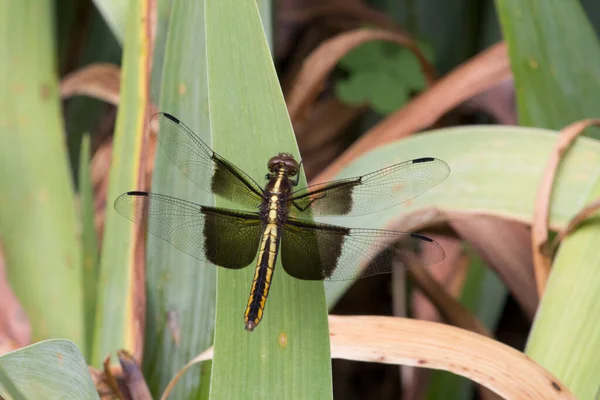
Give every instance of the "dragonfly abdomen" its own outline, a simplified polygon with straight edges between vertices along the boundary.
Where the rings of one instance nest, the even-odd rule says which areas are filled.
[[[247,306],[244,317],[246,330],[251,331],[259,324],[262,318],[272,279],[280,242],[280,229],[277,223],[270,223],[266,225],[260,244],[257,265]]]

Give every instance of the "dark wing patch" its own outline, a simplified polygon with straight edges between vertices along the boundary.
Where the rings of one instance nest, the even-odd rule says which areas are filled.
[[[281,258],[283,267],[288,274],[299,279],[310,280],[330,280],[334,281],[351,280],[391,272],[395,269],[416,268],[438,263],[444,259],[445,255],[442,247],[430,238],[417,234],[383,230],[345,228],[338,226],[291,219],[285,224],[281,245]]]
[[[216,153],[208,146],[184,124],[172,115],[164,113],[157,113],[151,119],[151,129],[156,132],[160,147],[190,180],[206,192],[213,193],[248,209],[257,209],[262,201],[263,190],[254,180],[240,169]]]
[[[143,192],[128,192],[118,197],[114,204],[115,209],[122,215],[134,222],[140,224],[146,222],[149,232],[170,243],[180,250],[200,260],[207,261],[216,265],[230,269],[239,269],[248,265],[255,259],[262,230],[258,214],[203,206],[168,196]]]
[[[293,217],[302,219],[307,218],[305,212],[309,210],[313,216],[358,216],[381,211],[414,198],[418,196],[441,182],[448,176],[450,169],[444,161],[427,157],[392,165],[363,176],[333,181],[309,186],[292,193],[289,199],[288,208]]]

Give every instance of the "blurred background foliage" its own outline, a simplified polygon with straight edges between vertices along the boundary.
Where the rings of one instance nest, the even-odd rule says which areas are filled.
[[[230,77],[224,60],[218,87],[234,92],[250,80],[248,92],[264,90],[251,77],[277,78],[283,90],[308,183],[365,173],[392,163],[425,156],[441,157],[453,169],[449,180],[420,199],[377,216],[349,221],[345,225],[423,231],[445,246],[446,260],[421,274],[416,271],[344,283],[326,283],[324,294],[332,314],[406,316],[451,324],[484,334],[530,355],[582,399],[592,399],[600,385],[600,330],[595,327],[600,314],[600,260],[596,250],[600,231],[593,217],[554,248],[539,255],[553,265],[542,297],[536,290],[531,233],[535,213],[544,207],[536,193],[558,132],[525,129],[520,126],[559,130],[576,121],[599,117],[600,85],[600,3],[594,0],[283,0],[246,1],[240,12],[211,19],[214,38],[229,34],[232,22],[252,25],[255,2],[265,34],[255,27],[248,44],[240,40],[225,53],[269,45],[277,76],[249,66],[244,77]],[[147,132],[147,120],[156,110],[174,113],[222,154],[241,154],[234,161],[258,176],[268,155],[263,147],[240,153],[240,137],[255,143],[293,143],[283,129],[254,134],[250,128],[228,137],[211,131],[211,122],[225,120],[210,94],[206,71],[218,41],[208,42],[204,10],[213,0],[137,0],[125,3],[113,0],[10,0],[0,3],[0,77],[0,303],[0,350],[3,354],[50,337],[73,340],[89,366],[100,368],[105,356],[123,347],[132,352],[149,386],[122,392],[123,397],[146,390],[156,399],[186,362],[215,342],[214,333],[230,330],[223,313],[241,318],[241,312],[216,292],[227,282],[211,267],[199,267],[197,261],[144,233],[113,212],[112,203],[121,191],[151,189],[206,204],[213,200],[196,190],[157,152],[155,138]],[[242,349],[221,350],[215,378],[210,361],[189,369],[177,386],[172,398],[209,398],[211,380],[222,392],[228,378],[227,368],[262,345],[271,366],[276,365],[282,379],[257,368],[255,380],[229,389],[262,384],[291,399],[333,391],[333,398],[492,399],[495,395],[451,372],[342,360],[330,362],[327,354],[294,353],[290,361],[270,352],[268,338],[280,333],[275,323],[249,339],[235,333],[229,338]],[[560,167],[550,201],[549,224],[539,226],[554,237],[586,206],[598,200],[599,128],[590,127],[569,151]],[[34,379],[18,369],[20,357],[42,360],[53,352],[66,355],[76,383],[68,392],[79,397],[91,385],[88,374],[81,374],[83,361],[69,342],[45,342],[1,357],[0,366],[11,379]],[[290,288],[312,295],[305,304],[287,296],[282,286],[270,298],[273,322],[285,317],[286,311],[323,313],[321,286],[303,287],[292,282]],[[324,316],[311,334],[300,337],[325,348],[328,340]],[[108,380],[106,371],[91,374],[100,393]],[[3,373],[0,380],[4,393],[19,397]],[[46,380],[65,378],[51,374],[53,365],[46,365]],[[121,367],[137,365],[120,353]],[[236,279],[246,296],[247,276]],[[221,2],[224,10],[236,10],[235,2]],[[268,53],[256,57],[269,66]],[[596,217],[594,206],[583,216]],[[296,391],[309,381],[314,387]]]

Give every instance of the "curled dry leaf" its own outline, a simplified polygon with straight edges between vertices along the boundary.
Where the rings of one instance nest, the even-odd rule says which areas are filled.
[[[152,396],[137,362],[130,353],[125,350],[119,350],[117,354],[123,373],[124,383],[132,399],[141,400],[151,400]]]
[[[103,370],[102,381],[118,399],[126,399],[122,389],[125,389],[122,384],[120,386],[119,382],[122,382],[122,368],[116,368],[110,365],[110,355],[107,355],[103,362]]]
[[[332,358],[369,362],[414,366],[418,367],[445,370],[468,378],[486,387],[506,399],[512,400],[531,399],[575,399],[568,389],[554,376],[524,354],[510,347],[482,335],[458,328],[438,323],[393,317],[355,316],[329,316],[330,341]],[[172,380],[160,399],[166,400],[178,380],[189,367],[213,357],[213,348],[211,347],[184,366]]]
[[[496,120],[498,124],[505,125],[518,125],[515,90],[514,85],[514,79],[511,77],[503,81],[466,101],[463,106],[466,110],[483,112],[489,114]]]
[[[368,22],[382,28],[391,29],[397,29],[396,25],[388,15],[375,9],[366,6],[364,2],[359,0],[339,0],[331,1],[326,2],[315,1],[311,4],[303,4],[302,7],[296,6],[295,8],[283,9],[280,13],[280,20],[283,22],[295,22],[306,23],[309,21],[330,16],[335,17],[347,17],[355,19],[362,22]]]
[[[530,320],[532,320],[537,308],[539,299],[535,290],[535,282],[533,271],[531,247],[529,243],[530,232],[527,226],[519,222],[507,220],[492,216],[480,215],[453,219],[449,213],[449,222],[451,227],[465,240],[471,244],[486,263],[494,269],[520,305]]]
[[[431,125],[447,112],[469,98],[494,86],[510,77],[511,72],[505,43],[501,43],[493,46],[459,67],[438,81],[435,85],[412,100],[407,105],[385,119],[370,130],[357,141],[322,173],[310,183],[318,183],[330,180],[342,169],[355,159],[368,151],[397,139],[407,136]]]
[[[600,211],[600,199],[598,199],[589,204],[582,209],[569,221],[568,225],[564,229],[560,231],[553,241],[552,248],[555,249],[561,241],[565,239],[565,237],[574,231],[587,219],[591,217],[599,211]]]
[[[435,306],[445,320],[455,326],[475,332],[491,338],[492,336],[491,332],[470,312],[436,280],[431,275],[426,268],[416,268],[408,271],[409,276],[413,279],[417,286]]]
[[[423,268],[408,270],[408,274],[422,293],[417,292],[413,293],[413,306],[415,318],[421,320],[438,321],[440,315],[452,325],[487,336],[492,337],[491,332],[468,310],[456,299],[463,287],[468,269],[468,260],[463,250],[462,240],[434,234],[427,234],[440,243],[445,250],[446,258],[440,263],[431,268]],[[405,378],[403,382],[405,398],[422,398],[426,393],[429,370],[410,367],[403,368]],[[479,386],[480,396],[483,400],[499,399],[499,396],[483,386]],[[430,311],[426,306],[432,303],[436,308]],[[405,381],[414,383],[411,385],[404,385]]]
[[[208,360],[212,359],[214,354],[213,352],[214,350],[212,346],[190,361],[174,376],[165,389],[161,397],[161,400],[166,400],[174,388],[178,381],[188,369],[192,366],[202,362]]]
[[[120,98],[120,69],[117,65],[105,63],[106,64],[92,64],[70,73],[63,79],[60,85],[60,91],[61,97],[67,98],[78,95],[82,95],[98,99],[114,105],[118,105]]]
[[[306,59],[290,93],[288,100],[288,110],[290,117],[294,123],[300,121],[306,117],[308,108],[322,90],[327,77],[342,57],[354,48],[363,43],[376,40],[383,40],[398,43],[413,52],[418,59],[428,82],[432,84],[435,74],[434,69],[412,39],[406,35],[396,32],[386,30],[364,29],[360,29],[343,33],[324,42]]]
[[[549,372],[522,353],[510,347],[486,337],[472,332],[446,325],[432,322],[390,317],[352,317],[330,316],[329,321],[332,358],[405,365],[444,370],[466,377],[486,387],[506,399],[575,399],[568,389]]]
[[[573,142],[587,127],[594,126],[600,126],[600,119],[586,119],[572,124],[563,129],[558,136],[555,146],[551,154],[540,184],[535,201],[532,227],[531,244],[533,255],[534,268],[537,290],[539,296],[543,293],[549,273],[551,264],[551,260],[546,248],[548,237],[548,224],[550,208],[550,199],[554,180],[558,167],[563,156]]]

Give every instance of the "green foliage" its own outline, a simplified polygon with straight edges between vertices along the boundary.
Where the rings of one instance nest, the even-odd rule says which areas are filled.
[[[0,368],[4,371],[0,375],[0,396],[16,400],[23,399],[62,399],[69,400],[100,399],[89,373],[85,360],[75,344],[67,340],[46,340],[0,356]]]
[[[423,90],[427,85],[418,60],[414,54],[405,48],[393,43],[382,41],[373,41],[362,44],[349,52],[340,60],[339,65],[349,76],[344,79],[339,79],[335,85],[336,95],[345,103],[351,105],[369,104],[375,111],[381,114],[388,114],[396,110],[405,104],[413,93]],[[421,42],[420,47],[430,61],[432,58],[432,52],[430,47]]]

